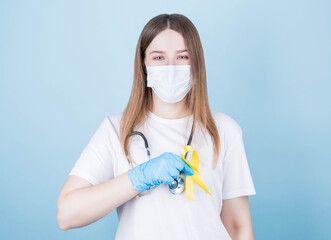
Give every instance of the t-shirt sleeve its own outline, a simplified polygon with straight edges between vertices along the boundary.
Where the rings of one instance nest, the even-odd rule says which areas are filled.
[[[233,120],[232,124],[232,128],[229,132],[227,138],[226,137],[227,145],[226,143],[227,148],[225,154],[223,164],[223,185],[222,192],[223,200],[243,196],[254,195],[256,194],[249,167],[246,155],[243,141],[242,130],[240,126]]]
[[[90,140],[73,167],[69,174],[70,175],[75,175],[81,177],[85,179],[94,185],[102,183],[113,178],[114,177],[113,168],[113,162],[114,156],[113,151],[111,145],[111,126],[108,118],[106,117],[96,131]]]

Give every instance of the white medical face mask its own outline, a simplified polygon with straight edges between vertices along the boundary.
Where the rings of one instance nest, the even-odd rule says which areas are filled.
[[[160,66],[151,66],[147,67],[147,86],[152,88],[153,90],[162,101],[169,103],[173,103],[181,101],[184,98],[191,88],[192,84],[191,74],[191,70],[190,65],[164,65]]]

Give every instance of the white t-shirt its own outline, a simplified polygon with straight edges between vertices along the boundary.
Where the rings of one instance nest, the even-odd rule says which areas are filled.
[[[166,183],[160,185],[149,193],[137,199],[131,199],[117,208],[118,220],[118,228],[116,234],[116,240],[153,239],[195,239],[222,240],[231,239],[224,226],[220,217],[222,206],[222,200],[256,194],[245,153],[241,128],[235,120],[223,113],[212,111],[220,136],[221,150],[216,169],[213,169],[213,145],[210,135],[206,131],[206,140],[198,127],[190,144],[198,153],[200,162],[199,169],[205,184],[211,193],[211,196],[195,183],[193,192],[194,200],[188,200],[185,191],[177,195],[171,194]],[[73,174],[82,177],[94,185],[107,181],[129,170],[130,166],[120,145],[119,130],[122,113],[106,116],[80,156],[69,175]],[[181,150],[187,143],[192,127],[193,115],[177,119],[166,119],[160,117],[149,111],[145,125],[134,130],[141,131],[146,137],[150,146],[151,159],[165,152],[170,152],[181,155]],[[149,161],[143,140],[140,136],[135,135],[130,137],[129,144],[129,149],[134,160],[138,164]]]

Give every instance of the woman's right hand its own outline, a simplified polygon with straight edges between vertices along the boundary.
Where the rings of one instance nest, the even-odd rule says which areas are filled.
[[[194,174],[193,169],[187,164],[177,155],[170,152],[166,152],[156,157],[151,159],[133,168],[128,171],[128,175],[132,184],[134,189],[140,191],[145,191],[150,187],[157,186],[163,183],[171,184],[179,175],[181,171],[190,176]]]

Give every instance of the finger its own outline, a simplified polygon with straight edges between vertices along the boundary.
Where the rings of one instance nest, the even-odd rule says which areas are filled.
[[[192,176],[194,174],[194,170],[186,163],[183,161],[184,166],[183,171],[184,173],[190,176]]]
[[[179,175],[179,170],[175,168],[173,168],[169,170],[169,175],[173,178],[177,178]]]
[[[180,171],[183,169],[183,161],[180,156],[179,156],[175,154],[173,154],[172,159],[173,160],[172,163],[177,170]]]
[[[176,155],[175,156],[177,160],[176,162],[175,160],[175,164],[176,168],[180,171],[182,171],[186,174],[192,176],[194,173],[193,169],[186,163],[182,160],[180,156]]]
[[[167,184],[171,184],[174,180],[174,178],[172,176],[168,175],[165,180],[165,181]]]

